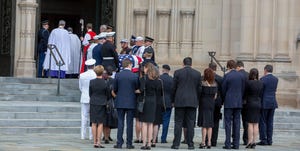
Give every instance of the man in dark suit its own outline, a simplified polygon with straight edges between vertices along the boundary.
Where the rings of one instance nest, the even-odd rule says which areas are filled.
[[[201,92],[201,73],[191,67],[192,65],[192,58],[186,57],[183,61],[184,67],[181,69],[175,71],[173,81],[174,81],[172,97],[172,103],[174,103],[175,111],[175,123],[174,136],[173,145],[170,147],[173,149],[177,149],[179,148],[182,131],[183,122],[185,119],[187,131],[187,139],[188,149],[194,149],[193,139],[194,135],[194,130],[196,115],[196,110],[198,106],[199,102],[199,96]]]
[[[113,91],[116,95],[116,106],[118,114],[118,123],[117,140],[117,144],[113,147],[116,148],[122,148],[122,144],[124,143],[123,137],[124,123],[124,119],[126,113],[127,135],[127,149],[132,149],[135,147],[132,145],[133,131],[133,121],[136,105],[136,97],[135,92],[138,88],[139,87],[138,82],[138,76],[135,74],[131,72],[132,65],[131,61],[127,58],[123,60],[122,65],[125,69],[119,73],[116,74]]]
[[[222,107],[222,102],[223,102],[221,97],[222,89],[222,82],[223,78],[219,75],[215,73],[215,80],[218,86],[218,88],[217,97],[215,101],[214,118],[214,127],[212,129],[212,133],[211,144],[212,146],[216,146],[217,144],[218,135],[219,127],[219,123],[220,119],[222,119],[221,109]],[[215,72],[217,68],[217,65],[213,62],[209,64],[209,68],[210,68]]]
[[[274,115],[275,109],[279,107],[278,106],[276,98],[276,93],[278,82],[278,78],[276,77],[272,74],[273,70],[273,66],[271,65],[266,65],[264,68],[264,76],[260,79],[263,83],[263,89],[262,104],[262,108],[260,121],[259,125],[260,143],[259,141],[258,145],[272,145],[273,125]]]
[[[160,77],[163,83],[164,99],[165,101],[166,111],[162,113],[163,115],[162,132],[161,139],[161,143],[167,143],[167,137],[170,120],[172,110],[171,97],[172,90],[173,84],[173,79],[169,74],[169,72],[171,69],[169,65],[166,64],[162,66],[162,74]]]
[[[38,46],[37,50],[38,58],[38,77],[40,78],[45,76],[45,74],[43,74],[43,65],[45,58],[47,50],[48,39],[49,37],[49,33],[48,29],[49,27],[48,22],[49,24],[48,20],[44,20],[43,22],[42,20],[42,28],[39,30],[38,35]]]
[[[243,133],[243,145],[247,145],[248,141],[248,122],[246,120],[246,99],[244,94],[243,99],[243,107],[241,113],[242,117]],[[241,61],[237,61],[237,71],[241,73],[245,79],[246,82],[249,78],[249,74],[246,70],[245,72],[244,65],[245,64]]]
[[[229,70],[227,74],[225,74],[222,85],[222,93],[224,100],[224,110],[225,130],[226,136],[224,149],[238,149],[239,147],[240,131],[240,118],[241,110],[243,102],[243,95],[245,87],[245,82],[244,78],[241,74],[236,71],[236,62],[233,60],[229,60],[227,63],[227,67]],[[233,146],[231,146],[231,128],[233,131]],[[232,122],[233,126],[231,127]]]

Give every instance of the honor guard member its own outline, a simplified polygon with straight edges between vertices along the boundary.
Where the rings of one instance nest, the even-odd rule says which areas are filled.
[[[43,22],[42,20],[42,28],[39,30],[38,35],[38,49],[37,54],[38,52],[38,77],[42,77],[43,75],[43,65],[45,58],[46,53],[47,51],[47,47],[49,35],[49,31],[48,30],[49,27],[48,22],[49,24],[48,20],[44,20]]]
[[[96,60],[94,59],[90,59],[84,62],[87,67],[87,71],[81,74],[80,73],[79,82],[79,88],[81,92],[81,100],[80,98],[81,106],[81,139],[86,139],[87,137],[87,136],[86,132],[88,128],[89,134],[89,138],[91,141],[93,137],[92,135],[92,131],[90,126],[90,119],[89,121],[90,115],[90,105],[89,88],[90,80],[94,79],[96,78],[96,74],[93,69],[96,62]]]
[[[115,33],[116,32],[110,32],[106,34],[106,41],[102,46],[101,54],[103,59],[102,64],[103,65],[105,69],[109,66],[111,66],[113,69],[113,71],[118,71],[118,67],[119,63],[118,59],[118,55],[116,51],[116,47],[117,46],[113,45],[114,38],[113,37]]]
[[[135,42],[135,46],[132,47],[132,53],[133,55],[137,55],[141,57],[142,57],[142,53],[141,56],[139,52],[141,52],[139,51],[144,51],[144,49],[145,48],[142,48],[143,50],[140,50],[142,49],[140,48],[145,46],[143,46],[144,44],[144,38],[140,36],[138,36],[137,38],[136,36]]]
[[[152,55],[151,60],[155,62],[155,55],[154,50],[152,46],[154,39],[150,37],[146,36],[145,39],[145,43],[144,41],[145,48],[144,52],[148,51],[146,52],[152,52]],[[144,58],[144,55],[143,56]]]
[[[129,47],[128,43],[129,43],[127,39],[122,39],[120,42],[121,46],[122,50],[121,48],[120,54],[132,54],[131,49]]]
[[[136,37],[133,35],[132,35],[130,41],[131,50],[135,45],[135,43]]]
[[[107,42],[106,41],[106,32],[101,32],[103,33],[99,34],[99,42],[94,48],[92,52],[92,56],[94,60],[95,59],[96,61],[95,66],[100,65],[102,65],[102,59],[101,52],[103,43]]]

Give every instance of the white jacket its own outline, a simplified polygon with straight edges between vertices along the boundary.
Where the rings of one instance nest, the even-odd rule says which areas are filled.
[[[81,74],[80,73],[79,84],[79,88],[81,92],[81,97],[80,102],[83,103],[89,103],[90,101],[89,92],[89,88],[90,80],[95,79],[97,77],[95,72],[91,69],[90,69],[85,72]]]

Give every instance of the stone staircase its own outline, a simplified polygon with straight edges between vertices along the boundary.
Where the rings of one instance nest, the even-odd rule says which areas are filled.
[[[57,79],[47,79],[25,78],[0,77],[0,133],[14,134],[23,133],[52,133],[75,134],[79,134],[80,130],[80,92],[78,89],[78,79],[61,79],[61,88],[60,95],[56,97]],[[285,108],[280,108],[275,111],[274,132],[274,136],[287,135],[300,136],[300,110]],[[174,123],[174,110],[172,116],[170,126],[170,133],[173,133]],[[220,124],[220,136],[224,135],[223,121],[221,119]],[[195,132],[197,135],[201,134],[201,129],[197,127]]]
[[[0,77],[0,133],[14,134],[23,133],[80,133],[80,92],[78,88],[78,79],[61,79],[60,95],[57,96],[57,79],[24,78]]]

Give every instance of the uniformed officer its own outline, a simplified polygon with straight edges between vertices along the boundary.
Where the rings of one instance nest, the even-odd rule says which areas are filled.
[[[96,74],[93,69],[96,62],[96,60],[94,59],[90,59],[86,61],[85,60],[85,65],[86,65],[88,70],[83,73],[80,74],[79,81],[79,88],[81,92],[81,101],[80,99],[81,105],[81,139],[85,139],[87,138],[86,131],[88,128],[89,132],[89,139],[92,140],[93,136],[92,137],[92,132],[91,127],[89,127],[90,122],[89,118],[90,118],[89,112],[90,114],[90,106],[89,102],[90,102],[89,92],[89,88],[90,80],[94,79],[96,78]]]
[[[49,35],[48,27],[49,28],[48,20],[44,20],[43,22],[42,20],[42,28],[39,30],[38,35],[38,52],[37,50],[38,56],[38,77],[42,77],[43,75],[43,65],[45,58],[45,56],[47,51],[47,47]]]
[[[114,38],[114,36],[115,32],[110,32],[106,34],[106,42],[102,45],[102,49],[101,54],[103,61],[102,60],[102,65],[103,65],[105,69],[109,66],[111,66],[114,72],[118,70],[118,63],[119,65],[118,55],[116,50],[116,46],[113,44]]]
[[[154,50],[152,46],[154,39],[148,36],[145,37],[145,43],[144,41],[145,48],[144,53],[147,52],[151,52],[152,54],[151,60],[154,62],[155,62],[155,55]],[[145,60],[144,56],[143,57]]]

